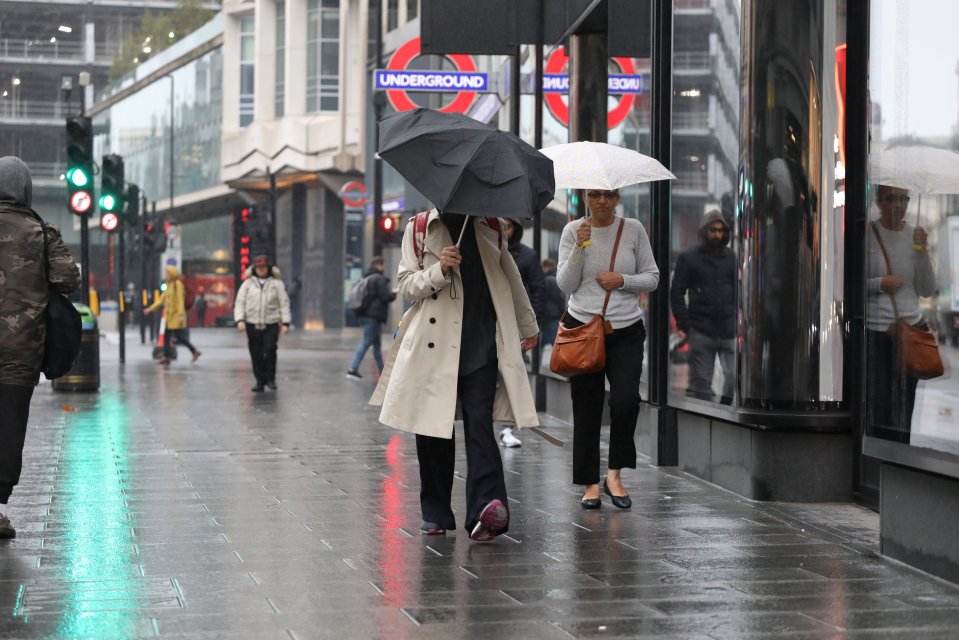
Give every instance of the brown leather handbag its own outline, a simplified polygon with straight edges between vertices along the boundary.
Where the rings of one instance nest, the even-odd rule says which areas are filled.
[[[894,329],[898,346],[901,364],[909,374],[917,378],[925,380],[932,379],[943,375],[944,367],[938,347],[938,341],[936,335],[929,329],[922,326],[909,324],[906,320],[899,317],[898,307],[894,295],[889,294],[896,319]],[[886,249],[876,226],[872,222],[872,227],[883,255],[888,273],[893,276],[891,265]]]
[[[605,346],[605,335],[613,332],[610,323],[604,318],[611,292],[607,290],[601,313],[579,327],[569,328],[562,324],[568,312],[568,307],[564,312],[560,320],[550,359],[550,371],[559,375],[567,377],[601,371],[605,368],[606,361]],[[625,221],[621,218],[612,253],[609,270],[613,270],[620,240]]]

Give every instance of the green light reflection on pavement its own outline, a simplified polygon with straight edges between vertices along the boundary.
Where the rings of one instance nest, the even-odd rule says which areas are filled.
[[[128,517],[122,476],[129,470],[128,449],[128,415],[120,395],[114,392],[101,392],[97,402],[79,415],[66,429],[63,452],[64,482],[61,492],[64,531],[63,568],[61,578],[65,583],[62,617],[57,626],[57,637],[134,637],[137,613],[137,583],[141,575],[133,542],[132,521]]]

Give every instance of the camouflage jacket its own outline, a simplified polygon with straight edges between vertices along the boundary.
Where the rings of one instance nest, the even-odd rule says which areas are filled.
[[[65,295],[79,286],[79,270],[63,241],[59,229],[48,225],[49,286],[43,263],[43,233],[40,222],[26,206],[0,202],[0,383],[31,387],[38,383],[46,335],[45,313],[50,286]]]

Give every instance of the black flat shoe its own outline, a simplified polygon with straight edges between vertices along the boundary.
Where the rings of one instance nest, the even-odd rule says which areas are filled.
[[[600,498],[588,499],[590,498],[583,498],[581,501],[581,505],[583,509],[592,510],[599,509],[603,506]]]
[[[611,499],[613,505],[618,508],[623,509],[630,509],[632,504],[630,496],[628,494],[624,496],[617,496],[612,494],[608,486],[606,478],[604,479],[603,486],[603,490]]]

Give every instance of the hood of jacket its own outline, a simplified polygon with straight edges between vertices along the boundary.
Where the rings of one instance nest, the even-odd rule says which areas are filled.
[[[32,204],[32,180],[29,168],[22,160],[13,156],[0,157],[0,203],[17,204],[29,208]]]
[[[718,209],[713,209],[704,214],[703,220],[699,229],[699,238],[702,245],[709,246],[708,238],[706,228],[715,221],[721,222],[725,228],[722,247],[728,246],[731,234],[730,228],[728,223],[722,214]]]

